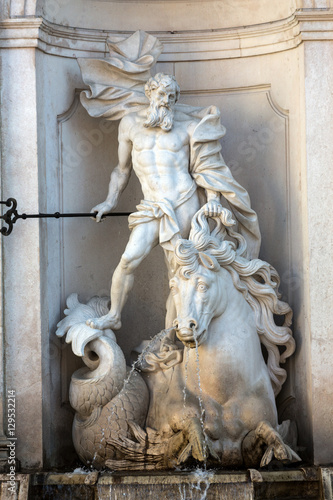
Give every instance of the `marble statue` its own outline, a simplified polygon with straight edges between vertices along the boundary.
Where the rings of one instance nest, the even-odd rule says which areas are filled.
[[[292,312],[288,304],[280,300],[278,272],[270,265],[258,258],[260,238],[257,216],[251,208],[248,194],[233,178],[221,155],[219,140],[224,132],[216,108],[195,108],[178,104],[179,88],[174,76],[159,74],[151,78],[149,71],[162,49],[156,38],[139,31],[121,42],[111,44],[109,60],[79,60],[84,80],[91,88],[82,95],[83,103],[91,115],[119,119],[119,163],[112,172],[107,200],[93,208],[98,221],[115,207],[133,168],[141,183],[144,199],[129,219],[131,237],[112,279],[110,311],[108,297],[94,297],[85,304],[80,303],[75,293],[68,298],[64,318],[58,325],[57,336],[64,336],[76,355],[82,358],[85,366],[73,373],[70,388],[70,402],[76,413],[73,425],[74,446],[81,460],[92,468],[156,470],[204,463],[209,466],[238,467],[265,466],[275,459],[285,462],[300,461],[295,449],[295,438],[290,421],[279,423],[275,399],[286,379],[286,371],[280,366],[294,353],[295,345],[290,328]],[[132,368],[128,368],[113,331],[121,327],[121,312],[133,283],[133,271],[158,242],[164,250],[170,279],[170,290],[166,327],[149,342]],[[229,204],[229,209],[221,205],[221,195]],[[283,319],[277,324],[275,320],[277,316]],[[268,355],[264,359],[262,345]]]
[[[229,202],[239,222],[239,230],[245,234],[249,243],[249,253],[252,257],[258,254],[260,243],[260,235],[256,213],[251,209],[249,195],[232,176],[221,155],[219,139],[224,135],[225,129],[221,124],[218,110],[214,107],[203,109],[177,105],[180,89],[174,77],[170,75],[158,74],[149,79],[143,87],[146,103],[134,111],[126,108],[119,124],[118,164],[112,171],[108,194],[106,200],[92,209],[96,214],[96,222],[100,221],[103,215],[114,209],[133,169],[140,181],[144,199],[129,218],[129,226],[132,231],[130,238],[120,262],[113,275],[111,289],[111,309],[104,317],[88,319],[88,323],[93,328],[118,330],[121,326],[121,312],[133,284],[135,269],[158,243],[164,248],[170,276],[172,274],[172,264],[173,244],[176,239],[188,236],[192,217],[202,205],[202,194],[204,195],[206,216],[215,216],[221,214],[220,193]],[[91,61],[81,58],[80,65],[83,77],[92,89],[88,100],[84,92],[82,101],[89,113],[95,116],[96,101],[100,100],[100,93],[95,97],[94,88],[91,84]],[[126,40],[127,57],[133,63],[131,37],[137,44],[139,36],[142,47],[148,36],[150,50],[156,39],[140,31]],[[118,77],[120,62],[110,61],[110,83],[118,90]],[[113,44],[113,50],[117,49],[119,58],[119,46],[123,44]],[[130,69],[121,60],[123,72]],[[124,82],[124,76],[121,84],[132,87],[132,82]],[[134,50],[136,61],[141,58]],[[135,67],[132,71],[138,73],[139,69]],[[109,112],[108,119],[114,118]],[[117,108],[121,107],[121,103],[117,102]],[[129,99],[126,93],[127,104]]]

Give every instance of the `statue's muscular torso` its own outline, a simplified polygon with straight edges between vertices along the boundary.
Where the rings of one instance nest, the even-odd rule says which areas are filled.
[[[172,129],[168,132],[164,131],[159,127],[149,128],[144,127],[145,113],[140,114],[131,114],[123,118],[122,129],[126,135],[126,139],[132,143],[132,165],[135,172],[140,181],[145,200],[158,201],[165,198],[176,203],[192,186],[193,180],[189,172],[190,146],[190,134],[197,123],[184,119],[183,115],[176,114]]]

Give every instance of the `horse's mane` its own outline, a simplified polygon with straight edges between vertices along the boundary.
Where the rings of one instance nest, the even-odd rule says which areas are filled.
[[[295,344],[290,328],[292,316],[292,311],[289,305],[281,300],[278,290],[280,280],[277,271],[268,263],[259,259],[248,260],[245,256],[247,247],[245,239],[231,228],[235,223],[229,210],[223,209],[222,216],[214,218],[217,227],[211,232],[207,218],[202,209],[194,216],[189,240],[179,240],[176,245],[175,252],[175,260],[179,267],[178,272],[187,277],[196,272],[200,264],[199,255],[201,260],[207,255],[211,264],[211,269],[216,272],[221,265],[230,273],[235,287],[242,293],[246,300],[254,311],[257,331],[261,341],[267,351],[267,367],[275,395],[279,393],[287,375],[285,370],[280,365],[295,351]],[[284,316],[282,326],[277,326],[273,315]],[[284,347],[284,352],[280,352],[279,346]],[[226,239],[228,237],[233,240]]]

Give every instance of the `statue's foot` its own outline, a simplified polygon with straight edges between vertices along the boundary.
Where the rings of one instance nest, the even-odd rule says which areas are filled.
[[[267,465],[271,462],[273,458],[275,458],[280,461],[289,463],[296,462],[300,462],[302,461],[296,452],[293,451],[291,447],[284,443],[280,436],[278,436],[273,439],[273,441],[267,448],[261,460],[260,467],[263,467]]]
[[[301,461],[301,459],[295,451],[283,441],[281,435],[267,422],[261,421],[255,430],[250,432],[244,439],[242,445],[242,450],[244,462],[247,467],[256,467],[260,460],[260,467],[266,466],[274,459],[284,462],[294,462]],[[263,454],[263,448],[266,448],[265,452]]]
[[[114,330],[118,330],[122,327],[121,322],[119,318],[110,314],[106,314],[105,316],[101,316],[100,318],[92,318],[87,320],[86,323],[89,326],[94,329],[102,330],[109,329]]]
[[[207,435],[203,432],[199,418],[195,417],[188,420],[183,430],[172,437],[169,442],[168,449],[166,453],[167,459],[170,464],[176,457],[177,465],[183,464],[191,457],[201,462],[205,462],[210,457],[216,461],[221,461],[214,450],[211,441]]]

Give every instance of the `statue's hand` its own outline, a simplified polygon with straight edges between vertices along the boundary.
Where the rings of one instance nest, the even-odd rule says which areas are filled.
[[[104,219],[102,219],[103,215],[104,215],[111,212],[114,208],[114,205],[106,200],[106,201],[103,202],[92,208],[91,213],[95,213],[96,215],[96,219],[95,217],[96,222],[99,222]]]
[[[207,217],[216,217],[222,214],[222,205],[216,200],[211,200],[207,202],[203,207],[204,212]]]

